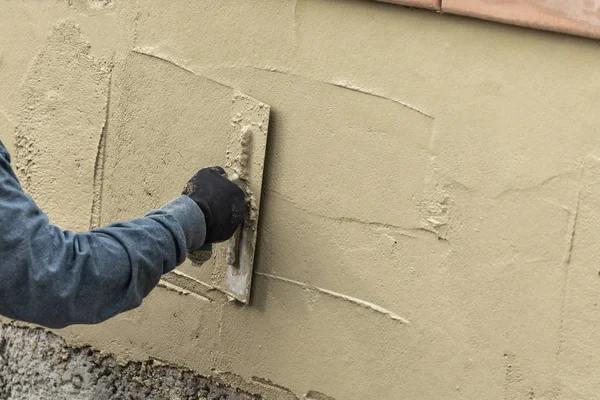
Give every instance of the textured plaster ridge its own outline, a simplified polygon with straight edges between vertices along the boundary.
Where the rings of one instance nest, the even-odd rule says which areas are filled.
[[[305,394],[304,397],[305,400],[337,400],[333,398],[317,391],[311,390]]]
[[[581,186],[577,194],[577,200],[575,210],[572,215],[572,219],[569,236],[568,245],[565,257],[565,264],[567,265],[567,269],[570,263],[572,255],[576,229],[577,227],[577,223],[579,215],[581,199],[582,190]]]
[[[563,292],[559,344],[556,354],[557,368],[560,372],[559,377],[561,399],[584,398],[596,398],[600,385],[598,380],[589,378],[588,370],[600,364],[600,353],[594,349],[598,339],[598,328],[600,321],[598,314],[600,280],[599,276],[600,250],[598,228],[600,217],[600,158],[593,156],[587,156],[584,162],[576,224],[571,255],[565,277],[566,284]]]
[[[219,299],[224,300],[229,300],[229,295],[217,287],[210,285],[180,271],[176,269],[163,276],[163,280],[183,289],[214,301]]]
[[[432,235],[441,240],[447,240],[438,236],[438,233],[430,229],[419,227],[417,228],[407,227],[381,222],[364,220],[352,217],[342,216],[339,217],[326,215],[304,208],[296,202],[286,197],[274,190],[270,190],[266,195],[271,194],[278,199],[286,202],[306,213],[318,217],[338,222],[351,223],[356,223],[361,225],[378,227],[381,228],[390,228],[400,230],[397,234],[415,239],[419,238],[418,233],[424,233],[428,235]]]
[[[325,80],[298,73],[293,72],[289,69],[273,66],[262,66],[246,64],[224,64],[220,65],[215,65],[203,66],[198,70],[223,69],[249,69],[270,72],[302,78],[348,90],[390,101],[417,113],[431,120],[435,120],[433,116],[406,102],[390,96],[379,93],[373,89],[365,88],[357,84],[342,80]],[[200,73],[194,72],[199,75],[202,75]]]
[[[231,87],[222,83],[207,77],[199,74],[191,69],[184,66],[185,62],[177,60],[170,56],[162,54],[156,54],[152,51],[155,49],[148,47],[137,47],[132,50],[135,53],[153,58],[168,63],[189,73],[198,76],[211,81],[219,85],[226,87],[231,88]]]
[[[93,192],[92,205],[90,215],[90,229],[98,228],[101,224],[101,217],[102,197],[104,178],[104,172],[106,157],[106,145],[109,125],[110,105],[110,98],[112,79],[112,73],[109,77],[107,98],[106,103],[106,112],[105,119],[100,136],[94,167],[93,188]]]
[[[248,380],[240,376],[230,372],[213,370],[214,375],[227,384],[233,387],[238,387],[250,393],[258,393],[262,398],[272,400],[300,400],[300,397],[287,388],[273,383],[267,379],[257,377],[253,377]]]
[[[199,280],[176,269],[171,272],[174,274],[183,277],[200,285],[204,287],[209,290],[217,290],[219,289],[215,287]]]
[[[295,73],[288,69],[279,66],[267,65],[258,65],[243,63],[232,63],[218,64],[204,65],[197,69],[201,71],[216,69],[247,69],[251,70],[271,72],[283,75],[288,75],[308,79],[314,80],[320,82],[322,82],[318,80],[310,77]]]
[[[520,193],[535,190],[546,187],[555,182],[561,179],[566,178],[572,179],[576,177],[581,178],[581,166],[578,171],[577,169],[574,170],[558,173],[545,178],[541,181],[533,185],[517,187],[513,187],[503,190],[490,198],[494,199],[499,199],[507,194]]]
[[[333,81],[329,82],[325,81],[324,82],[335,86],[354,91],[387,100],[391,101],[409,109],[418,113],[428,118],[433,120],[435,118],[427,113],[407,103],[397,99],[377,93],[375,91],[361,87],[358,85],[350,82],[344,81]]]
[[[294,31],[294,43],[298,44],[299,34],[299,30],[300,26],[299,21],[299,15],[298,11],[300,2],[301,0],[295,0],[294,5],[293,13]]]
[[[297,397],[290,389],[281,385],[279,385],[267,379],[259,377],[253,376],[251,379],[252,381],[265,386],[284,392],[291,394]]]
[[[132,52],[142,55],[154,58],[156,59],[170,64],[194,75],[198,75],[195,72],[184,66],[181,64],[185,64],[184,62],[176,60],[175,61],[173,57],[169,56],[155,54],[152,47],[133,47]]]
[[[173,292],[183,295],[188,295],[199,300],[206,302],[212,302],[213,300],[203,296],[196,293],[182,288],[178,286],[164,280],[160,280],[158,286]]]
[[[569,230],[567,248],[563,262],[565,269],[563,283],[561,290],[561,306],[559,328],[559,340],[556,352],[557,361],[563,349],[564,339],[563,334],[566,312],[567,293],[569,284],[569,279],[572,266],[571,265],[571,260],[573,255],[573,251],[582,198],[582,193],[585,185],[584,178],[586,164],[590,162],[590,160],[598,163],[600,159],[591,155],[589,155],[581,161],[579,175],[578,179],[579,183],[579,188],[577,194],[575,209],[572,213]]]
[[[314,286],[310,284],[266,273],[259,272],[255,272],[256,275],[277,280],[299,286],[310,290],[314,290],[321,293],[326,294],[332,297],[346,301],[388,316],[392,319],[400,322],[404,324],[410,324],[410,321],[385,308],[373,303],[347,295],[339,293],[326,289]]]

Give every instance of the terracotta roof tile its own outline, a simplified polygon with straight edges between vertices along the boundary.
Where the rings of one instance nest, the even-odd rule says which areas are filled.
[[[600,0],[379,0],[402,5],[436,10],[448,13],[467,16],[510,24],[545,30],[568,33],[575,35],[600,39]]]
[[[443,0],[442,11],[450,13],[497,21],[512,24],[540,29],[555,31],[596,38],[600,38],[600,0],[472,0]]]

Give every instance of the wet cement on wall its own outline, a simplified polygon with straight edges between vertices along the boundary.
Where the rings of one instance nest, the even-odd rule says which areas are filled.
[[[600,49],[594,41],[441,15],[367,1],[152,1],[126,2],[81,0],[40,3],[5,2],[0,20],[0,141],[16,144],[16,166],[34,164],[18,173],[55,222],[79,229],[138,216],[175,196],[196,168],[226,161],[223,149],[230,113],[229,93],[235,88],[272,106],[252,306],[240,307],[210,286],[212,270],[184,265],[168,276],[139,308],[98,326],[74,327],[56,332],[73,345],[93,345],[125,362],[158,359],[180,365],[268,399],[324,398],[433,399],[549,399],[595,398],[600,380],[588,373],[600,364],[594,343],[600,338],[595,318],[600,282],[597,269],[598,182],[600,71],[597,67]],[[42,191],[48,176],[62,185]],[[23,136],[38,145],[27,148]],[[54,159],[61,159],[60,171],[55,171]],[[68,86],[53,87],[56,81],[68,82]]]

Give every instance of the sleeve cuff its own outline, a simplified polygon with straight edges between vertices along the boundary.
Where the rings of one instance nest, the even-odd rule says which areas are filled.
[[[201,247],[204,243],[206,235],[206,228],[204,216],[200,208],[192,199],[184,195],[180,196],[165,205],[160,209],[170,214],[177,220],[184,232],[186,239],[187,250],[190,251],[196,250]]]

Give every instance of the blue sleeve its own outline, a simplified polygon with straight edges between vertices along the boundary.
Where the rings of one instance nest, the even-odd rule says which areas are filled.
[[[53,328],[59,328],[74,324],[91,324],[100,322],[120,313],[137,307],[158,283],[162,274],[170,271],[185,260],[187,251],[197,249],[203,244],[205,236],[205,222],[200,208],[188,196],[182,196],[139,219],[115,224],[83,233],[64,231],[50,224],[47,217],[23,191],[11,167],[8,152],[0,141],[0,315]]]

